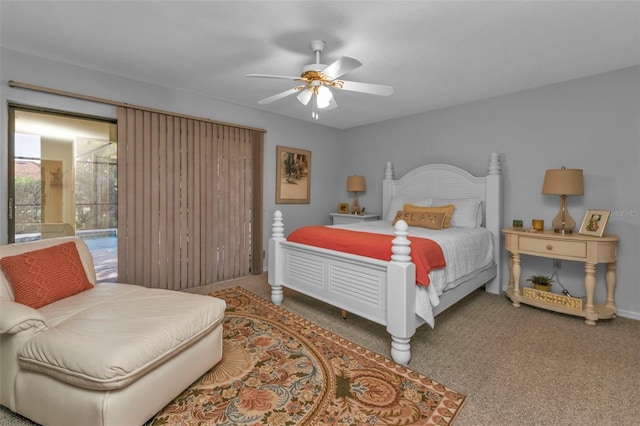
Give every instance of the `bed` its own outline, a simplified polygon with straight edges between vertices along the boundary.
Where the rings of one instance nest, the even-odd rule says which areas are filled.
[[[275,211],[269,245],[268,276],[272,302],[278,305],[283,303],[283,288],[289,288],[385,326],[391,337],[391,357],[398,364],[407,365],[411,358],[411,338],[419,326],[427,322],[433,327],[433,318],[475,290],[483,286],[487,292],[499,294],[501,290],[500,244],[501,220],[501,167],[498,153],[491,153],[487,176],[477,177],[458,167],[442,164],[425,165],[412,170],[396,181],[391,162],[386,163],[383,183],[382,220],[349,225],[353,231],[390,233],[394,236],[389,247],[391,260],[384,260],[288,241],[284,233],[284,220],[281,211]],[[440,201],[462,205],[470,200],[478,200],[480,208],[475,229],[469,227],[460,232],[448,232],[456,227],[448,228],[443,243],[436,234],[445,235],[445,231],[431,231],[435,241],[441,245],[448,265],[443,269],[435,269],[428,272],[431,282],[428,286],[416,285],[416,267],[411,260],[410,234],[424,232],[400,219],[393,227],[391,220],[397,208],[406,202],[411,203],[429,199],[435,206]],[[447,278],[448,271],[464,265],[466,261],[450,260],[449,246],[467,246],[466,242],[457,243],[452,235],[457,234],[483,234],[488,246],[483,246],[485,263],[471,271],[464,271]]]

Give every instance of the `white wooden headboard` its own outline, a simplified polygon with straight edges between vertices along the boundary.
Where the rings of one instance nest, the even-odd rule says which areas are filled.
[[[483,208],[484,226],[493,234],[494,246],[494,258],[498,266],[498,277],[486,289],[497,294],[502,290],[500,265],[501,251],[502,204],[501,167],[498,153],[491,153],[487,176],[477,177],[458,167],[444,164],[434,164],[421,166],[409,172],[399,179],[395,181],[391,162],[387,162],[383,184],[383,197],[382,204],[383,218],[387,217],[390,202],[393,197],[401,197],[410,199],[441,198],[457,199],[466,198],[476,198],[482,200]]]

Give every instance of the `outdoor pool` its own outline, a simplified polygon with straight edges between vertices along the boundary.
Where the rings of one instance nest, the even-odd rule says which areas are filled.
[[[117,236],[113,235],[108,235],[104,236],[86,237],[81,237],[87,245],[90,251],[105,249],[113,249],[117,248]]]

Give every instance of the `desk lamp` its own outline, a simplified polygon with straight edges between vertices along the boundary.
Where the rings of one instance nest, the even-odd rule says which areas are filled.
[[[354,200],[351,209],[351,214],[361,214],[362,210],[359,204],[358,199],[358,192],[362,192],[366,190],[366,186],[364,177],[355,175],[353,176],[348,176],[347,183],[347,192],[354,192]]]
[[[549,195],[560,195],[560,210],[552,222],[555,233],[566,234],[571,234],[576,224],[574,220],[570,215],[567,208],[567,195],[584,195],[583,169],[568,169],[563,166],[561,169],[554,169],[546,170],[542,191],[542,194]]]

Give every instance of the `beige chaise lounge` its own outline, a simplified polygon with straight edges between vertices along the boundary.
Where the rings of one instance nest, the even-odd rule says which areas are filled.
[[[125,284],[97,284],[91,255],[85,243],[77,237],[65,237],[26,243],[0,246],[0,259],[55,246],[58,250],[65,243],[74,242],[89,283],[88,289],[36,309],[16,302],[7,265],[0,274],[0,404],[36,422],[47,425],[141,425],[220,360],[222,356],[222,322],[226,302],[216,298]],[[26,258],[7,258],[5,262]]]

